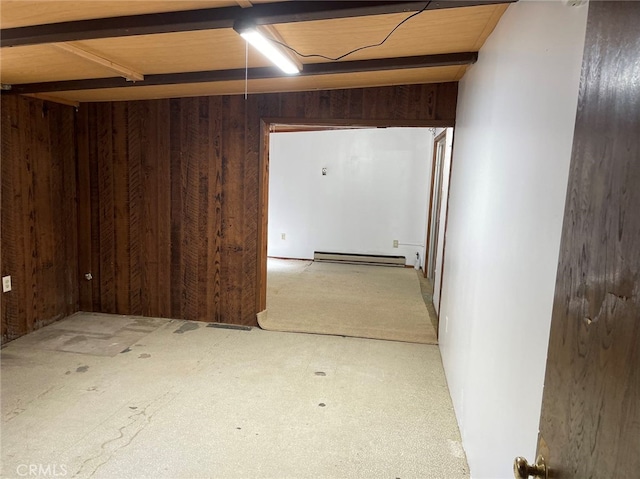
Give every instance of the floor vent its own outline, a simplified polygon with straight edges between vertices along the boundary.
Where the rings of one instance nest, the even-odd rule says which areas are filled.
[[[350,253],[326,252],[316,252],[314,254],[314,261],[325,262],[331,262],[357,264],[367,264],[374,265],[395,266],[404,267],[406,263],[406,258],[403,256],[379,255],[356,254]]]
[[[223,323],[210,323],[205,327],[224,329],[238,330],[245,331],[251,331],[252,328],[249,326],[240,325]]]

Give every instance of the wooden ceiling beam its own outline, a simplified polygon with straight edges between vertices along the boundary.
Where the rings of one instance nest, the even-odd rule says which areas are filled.
[[[79,107],[79,102],[65,99],[50,95],[37,93],[24,95],[27,96],[39,99],[70,106],[77,108]]]
[[[52,45],[59,49],[70,53],[76,56],[101,66],[109,70],[118,74],[127,80],[132,81],[140,81],[144,80],[144,75],[138,72],[114,62],[108,59],[88,51],[73,44],[64,42],[66,43],[56,43]]]
[[[477,52],[456,53],[366,60],[334,62],[311,64],[305,65],[303,71],[294,76],[286,76],[276,67],[265,67],[251,68],[246,71],[248,80],[272,78],[293,78],[307,76],[312,76],[390,70],[394,70],[474,64],[479,56]],[[122,78],[107,78],[60,81],[3,86],[2,94],[22,94],[85,90],[163,85],[216,82],[245,80],[245,68],[237,69],[146,75],[143,82],[129,82]]]
[[[258,25],[264,25],[345,18],[419,11],[426,6],[427,10],[510,3],[518,0],[441,0],[435,1],[320,1],[282,2],[258,4],[248,8],[237,6],[184,11],[83,20],[21,27],[0,30],[0,47],[7,47],[51,43],[152,34],[231,28],[236,20],[251,21]]]

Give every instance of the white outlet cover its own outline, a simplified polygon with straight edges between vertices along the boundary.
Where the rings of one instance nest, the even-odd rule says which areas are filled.
[[[10,292],[12,288],[11,281],[11,276],[6,276],[2,277],[2,283],[3,293]]]

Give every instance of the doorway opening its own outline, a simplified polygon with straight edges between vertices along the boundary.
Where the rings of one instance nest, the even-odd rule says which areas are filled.
[[[454,128],[436,129],[433,152],[431,182],[427,223],[426,242],[426,257],[424,275],[427,281],[427,293],[430,297],[436,319],[439,317],[440,303],[444,266],[444,260],[446,241],[446,226],[448,214],[448,202],[452,157]]]
[[[442,180],[445,151],[446,149],[446,133],[442,132],[434,141],[434,150],[432,174],[431,192],[428,225],[428,252],[427,256],[428,262],[424,272],[425,276],[433,282],[436,272],[436,257],[440,219],[440,212],[442,193]]]
[[[405,254],[407,266],[422,270],[425,259],[425,233],[429,193],[429,180],[430,158],[433,136],[426,130],[427,124],[387,125],[381,122],[354,125],[345,123],[297,124],[265,120],[262,125],[261,214],[259,278],[259,320],[267,318],[267,263],[276,268],[287,268],[282,258],[295,258],[310,266],[315,251],[335,251],[347,253]],[[394,126],[419,127],[429,139],[429,154],[425,155],[426,146],[420,150],[425,173],[418,176],[411,166],[412,158],[407,157],[411,139],[404,142],[405,146],[398,151],[384,152],[383,140],[363,148],[363,139],[345,140],[340,137],[352,133],[362,136],[392,134],[391,130],[403,130],[404,136],[411,129],[389,128],[378,130],[381,126]],[[299,136],[298,147],[285,147],[289,159],[273,161],[269,158],[270,147],[278,144],[282,136]],[[319,161],[312,155],[324,145],[342,141],[341,161],[331,158]],[[399,229],[397,222],[406,221],[413,227],[413,234],[388,233],[389,239],[380,234],[380,223],[393,222],[391,229]],[[415,270],[407,268],[382,268],[386,270],[396,269],[396,274],[412,274],[419,300],[424,308]],[[284,203],[289,216],[286,223],[269,212],[274,205],[280,208]],[[298,215],[312,225],[305,229],[291,227],[292,217]],[[409,190],[421,189],[421,199],[411,199]],[[358,192],[362,195],[361,201],[369,207],[360,209],[352,204],[358,201]],[[406,219],[409,209],[420,217],[419,221]],[[375,162],[362,153],[362,148],[371,149]],[[397,197],[401,197],[410,207],[398,207]],[[301,286],[296,279],[286,287],[293,289]],[[321,298],[308,304],[319,309]],[[319,132],[322,138],[318,143],[311,138]],[[272,194],[270,194],[270,175],[277,182],[271,184]],[[349,294],[346,289],[339,289],[338,294]],[[291,173],[281,178],[283,169]],[[376,241],[381,242],[383,246],[376,246]],[[268,260],[268,256],[281,259]],[[365,191],[368,186],[375,191]],[[275,311],[272,301],[270,311]],[[334,268],[326,265],[321,268]]]

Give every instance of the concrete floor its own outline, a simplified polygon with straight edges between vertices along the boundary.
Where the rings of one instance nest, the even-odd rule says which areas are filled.
[[[202,323],[80,313],[8,344],[2,351],[2,477],[155,478],[468,478],[468,471],[437,346],[387,341],[305,334],[217,329]],[[30,469],[42,474],[26,474]]]

